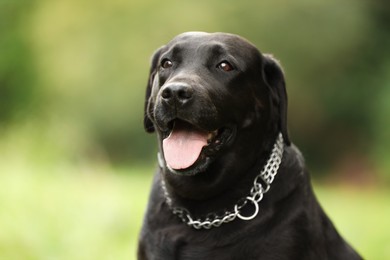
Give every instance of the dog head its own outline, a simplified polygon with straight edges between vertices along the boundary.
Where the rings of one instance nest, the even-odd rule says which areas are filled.
[[[286,145],[290,143],[287,131],[287,97],[283,72],[278,62],[269,55],[263,55],[248,41],[234,34],[191,32],[178,35],[166,45],[157,50],[153,56],[146,93],[144,125],[147,132],[157,132],[162,160],[165,165],[163,173],[170,185],[183,190],[186,196],[191,197],[211,189],[217,191],[219,187],[235,181],[244,172],[270,150],[277,135],[281,131]]]

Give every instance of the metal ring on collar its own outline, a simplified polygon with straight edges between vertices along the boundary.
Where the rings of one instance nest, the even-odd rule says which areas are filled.
[[[256,217],[259,211],[259,207],[257,203],[253,198],[248,196],[247,198],[246,196],[246,200],[252,202],[252,203],[255,207],[255,209],[254,213],[250,216],[242,216],[239,210],[237,205],[235,205],[235,212],[237,215],[237,217],[243,220],[250,220]]]

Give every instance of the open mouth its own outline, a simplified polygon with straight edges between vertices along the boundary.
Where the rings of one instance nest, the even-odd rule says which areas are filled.
[[[167,166],[171,169],[178,172],[184,172],[187,170],[195,168],[200,165],[207,164],[226,143],[230,140],[233,135],[233,131],[232,128],[224,127],[210,131],[205,130],[191,124],[183,120],[175,119],[170,124],[169,131],[167,131],[163,137],[163,148],[164,156]]]

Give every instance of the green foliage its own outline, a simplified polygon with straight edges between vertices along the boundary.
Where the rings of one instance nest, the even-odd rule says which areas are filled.
[[[0,127],[4,125],[7,121],[15,120],[26,115],[25,111],[29,109],[33,105],[36,94],[34,90],[35,84],[35,70],[31,54],[31,49],[28,42],[28,38],[25,34],[23,22],[27,19],[30,7],[32,6],[32,2],[28,1],[2,1],[0,4]]]
[[[374,151],[373,157],[376,158],[379,168],[382,172],[383,176],[389,176],[390,162],[389,158],[390,136],[390,119],[389,115],[390,107],[390,67],[390,63],[388,60],[385,66],[386,75],[384,77],[384,82],[383,87],[378,94],[375,104],[375,110],[373,117],[375,121],[374,127],[375,126]]]
[[[222,1],[200,1],[194,2],[173,0],[168,3],[159,1],[90,1],[63,0],[9,1],[2,0],[0,4],[0,123],[4,132],[25,132],[34,127],[39,128],[38,135],[46,134],[50,143],[42,146],[52,146],[60,158],[81,157],[116,164],[131,164],[137,162],[155,160],[155,138],[144,133],[142,124],[143,116],[144,90],[148,74],[149,59],[154,50],[177,34],[188,30],[223,31],[240,34],[252,41],[264,52],[273,54],[280,59],[285,68],[290,102],[289,111],[289,125],[292,138],[302,149],[311,167],[317,172],[326,172],[325,166],[338,166],[348,154],[354,153],[351,163],[362,158],[384,166],[382,157],[377,151],[383,140],[376,137],[387,135],[384,131],[389,123],[386,116],[379,117],[382,107],[376,103],[386,91],[385,86],[389,84],[388,71],[389,47],[388,10],[386,2],[380,0],[370,1],[283,1],[255,2],[246,0],[239,3]],[[388,169],[382,169],[388,179]]]

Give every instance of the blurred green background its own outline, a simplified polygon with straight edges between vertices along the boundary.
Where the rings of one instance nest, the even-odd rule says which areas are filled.
[[[285,70],[289,99],[289,127],[292,140],[302,149],[313,177],[318,197],[342,234],[368,259],[390,259],[390,191],[390,164],[388,148],[390,141],[390,3],[385,0],[347,0],[247,1],[217,1],[65,0],[0,0],[0,259],[135,259],[136,244],[156,159],[155,136],[145,134],[142,123],[144,94],[152,52],[183,31],[223,31],[242,35],[254,43],[263,53],[273,53],[281,62]]]

